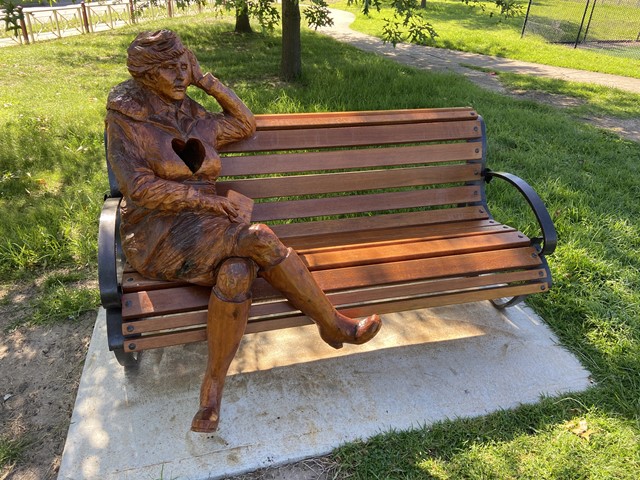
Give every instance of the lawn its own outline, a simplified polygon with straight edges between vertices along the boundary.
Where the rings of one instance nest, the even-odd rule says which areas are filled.
[[[429,0],[422,14],[427,21],[431,23],[438,35],[429,45],[437,47],[497,56],[543,64],[640,78],[640,58],[626,58],[610,55],[590,49],[575,49],[571,46],[549,43],[538,35],[528,34],[521,38],[524,17],[506,18],[501,17],[493,2],[484,0],[485,12],[478,7],[468,6],[460,0]],[[362,14],[361,0],[348,5],[345,0],[332,5],[338,8],[351,11],[357,15],[356,21],[350,26],[355,30],[380,37],[385,19],[391,17],[393,13],[388,3],[383,2],[384,7],[379,12],[372,8],[369,17]],[[540,8],[541,13],[553,9],[545,3]]]
[[[421,72],[357,50],[309,32],[303,32],[304,79],[296,84],[283,84],[277,77],[280,50],[278,34],[233,35],[232,26],[208,15],[146,23],[143,28],[173,27],[196,53],[204,67],[233,87],[255,113],[433,107],[472,106],[487,120],[490,168],[513,172],[528,180],[543,198],[553,216],[559,235],[559,247],[549,263],[556,283],[549,294],[536,296],[529,303],[592,373],[595,386],[585,393],[541,400],[538,404],[474,419],[461,419],[404,432],[390,432],[340,448],[334,454],[343,474],[356,478],[636,478],[640,467],[640,203],[640,145],[583,124],[566,112],[529,101],[520,101],[480,89],[458,75]],[[20,285],[36,284],[31,302],[37,315],[20,323],[73,322],[80,312],[97,308],[97,292],[84,281],[95,277],[97,222],[103,196],[108,188],[103,145],[104,107],[109,88],[126,78],[125,52],[136,31],[130,27],[113,32],[3,49],[0,62],[0,279],[7,293],[0,301],[11,302]],[[492,184],[489,193],[497,219],[535,233],[535,224],[510,192]],[[0,459],[4,462],[28,461],[27,443],[0,435]],[[619,112],[619,97],[611,96],[593,107]],[[211,108],[211,101],[194,92],[194,96]],[[587,104],[600,95],[584,94]]]

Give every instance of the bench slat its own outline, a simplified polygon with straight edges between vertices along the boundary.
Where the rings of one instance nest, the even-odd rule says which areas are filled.
[[[328,270],[313,271],[313,276],[324,291],[331,292],[343,289],[370,287],[405,282],[411,282],[429,279],[448,278],[469,275],[477,275],[510,270],[538,268],[541,263],[540,258],[533,255],[536,251],[531,247],[506,249],[418,259],[379,264],[362,265]],[[152,315],[177,313],[194,308],[204,308],[209,303],[210,287],[186,286],[159,291],[135,292],[123,295],[122,317],[126,320]]]
[[[534,282],[538,285],[546,284],[546,271],[543,269],[503,273],[474,277],[463,277],[435,282],[426,282],[372,289],[333,293],[328,295],[332,302],[341,310],[347,306],[354,309],[356,305],[363,305],[391,298],[398,299],[418,295],[434,294],[457,290],[466,290],[492,286],[499,286],[517,282]],[[207,313],[205,309],[188,314],[136,320],[123,323],[123,334],[145,334],[159,331],[192,327],[206,324]],[[279,301],[261,304],[254,303],[251,308],[249,323],[254,323],[268,317],[296,312],[296,310],[285,301]],[[131,328],[130,333],[126,328]]]
[[[263,155],[233,156],[227,156],[222,159],[223,164],[221,176],[241,176],[267,174],[290,173],[325,170],[348,169],[433,163],[459,161],[479,161],[482,157],[481,143],[476,142],[466,142],[462,143],[431,144],[414,146],[359,149],[332,151],[293,153],[279,153]]]
[[[480,165],[468,165],[431,166],[425,167],[399,168],[388,170],[372,170],[361,172],[336,173],[266,178],[256,178],[224,182],[220,182],[217,187],[218,195],[225,195],[229,189],[234,190],[254,199],[276,197],[285,197],[383,189],[479,181],[481,178]]]
[[[348,241],[336,241],[330,240],[338,234],[329,235],[327,241],[317,243],[305,242],[301,247],[296,249],[300,253],[306,255],[321,252],[326,252],[346,250],[357,248],[391,245],[399,245],[405,243],[424,242],[494,234],[498,233],[515,232],[515,228],[505,225],[479,221],[477,222],[465,222],[461,224],[454,223],[429,226],[410,226],[370,232],[366,232],[366,241],[361,241],[358,234],[349,233]]]
[[[372,111],[329,112],[313,113],[267,114],[256,115],[258,130],[280,129],[284,128],[295,129],[302,129],[312,127],[329,127],[350,125],[404,123],[446,121],[476,119],[479,115],[471,108],[463,107],[459,108],[421,109],[404,110]]]
[[[352,246],[374,246],[395,245],[404,243],[450,239],[462,237],[484,235],[497,233],[514,232],[515,228],[482,220],[460,224],[445,224],[429,226],[393,227],[383,230],[366,231],[366,242],[359,242],[352,232],[344,232],[332,233],[322,237],[317,236],[312,239],[302,238],[298,249],[294,238],[286,242],[304,256],[318,252],[325,252],[343,250]],[[124,293],[146,290],[166,289],[190,285],[186,282],[178,281],[155,280],[145,277],[128,267],[122,281],[122,289]]]
[[[360,317],[374,313],[381,314],[463,303],[514,296],[526,295],[540,291],[540,284],[526,284],[516,286],[500,287],[493,289],[409,299],[393,302],[343,309],[339,310],[347,315],[354,317]],[[125,342],[125,351],[137,351],[202,341],[206,340],[206,329],[203,327],[177,333],[169,333],[137,338]],[[306,316],[299,315],[283,319],[266,320],[251,324],[245,333],[251,333],[304,325],[312,323]],[[131,349],[132,344],[135,348]]]
[[[304,259],[310,270],[341,268],[351,266],[402,261],[423,258],[437,257],[444,255],[456,255],[475,252],[510,248],[525,247],[529,245],[529,239],[519,232],[500,233],[477,236],[469,236],[439,240],[431,240],[408,242],[404,242],[400,244],[391,244],[345,248],[315,253],[305,252]]]
[[[258,131],[252,138],[234,143],[225,147],[225,152],[257,152],[287,150],[299,150],[323,148],[337,148],[378,145],[391,145],[437,141],[470,140],[481,138],[481,128],[479,120],[421,124],[410,124],[342,127],[329,129],[323,128],[313,128],[305,129],[303,134],[298,130]]]
[[[468,186],[373,194],[340,196],[301,200],[257,203],[254,207],[252,221],[259,222],[349,214],[417,208],[422,207],[472,203],[481,200],[480,186]]]
[[[536,268],[542,263],[532,247],[480,252],[442,257],[435,257],[382,264],[366,265],[329,270],[313,271],[314,277],[324,291],[333,291],[346,288],[358,288],[429,279],[446,278],[468,275],[477,275],[509,270]]]
[[[337,235],[341,238],[330,244],[335,244],[343,242],[352,243],[351,239],[353,234],[361,232],[366,232],[371,235],[372,242],[378,240],[386,235],[394,235],[389,230],[406,228],[409,226],[424,230],[420,236],[430,235],[435,229],[446,230],[449,226],[468,225],[470,229],[480,225],[490,225],[486,211],[483,207],[472,206],[472,207],[451,208],[439,210],[430,210],[393,214],[384,214],[373,217],[365,217],[272,225],[271,228],[286,244],[295,248],[314,247],[325,245],[327,235]],[[478,221],[482,224],[469,223]]]

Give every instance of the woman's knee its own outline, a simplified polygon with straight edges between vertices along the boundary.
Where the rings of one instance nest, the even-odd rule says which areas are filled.
[[[275,233],[267,226],[263,224],[254,224],[245,230],[244,235],[239,239],[238,246],[243,255],[252,258],[261,266],[270,265],[276,263],[283,257],[286,256],[287,250]]]
[[[245,300],[249,297],[252,285],[257,275],[257,267],[252,260],[244,258],[232,258],[223,262],[218,271],[215,287],[219,296],[231,301],[241,301]]]

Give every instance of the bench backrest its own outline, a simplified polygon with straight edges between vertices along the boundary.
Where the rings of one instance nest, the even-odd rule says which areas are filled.
[[[279,236],[295,247],[297,238],[305,237],[304,244],[309,245],[309,237],[318,236],[319,247],[325,238],[337,235],[347,237],[361,231],[411,224],[435,224],[441,221],[485,219],[489,216],[483,207],[484,195],[482,177],[485,157],[484,124],[475,111],[468,108],[277,115],[258,115],[258,132],[250,139],[230,145],[224,150],[223,167],[217,193],[223,195],[230,188],[256,200],[252,221],[270,224]],[[373,214],[378,216],[374,224],[370,218]]]

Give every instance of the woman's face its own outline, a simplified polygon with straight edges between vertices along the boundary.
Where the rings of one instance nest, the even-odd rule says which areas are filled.
[[[156,73],[151,86],[157,93],[169,100],[175,100],[180,101],[185,98],[187,88],[191,82],[191,67],[189,62],[187,53],[185,52],[180,57],[164,62],[157,68]]]

